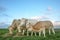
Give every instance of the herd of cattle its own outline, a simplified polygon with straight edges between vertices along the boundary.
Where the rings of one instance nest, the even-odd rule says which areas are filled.
[[[19,32],[17,33],[21,33],[19,34],[24,35],[26,31],[27,35],[28,36],[29,36],[29,32],[31,32],[31,36],[32,36],[34,32],[35,35],[36,37],[36,32],[38,32],[39,36],[40,36],[42,32],[45,38],[46,34],[45,36],[46,32],[46,30],[47,28],[49,32],[49,36],[51,33],[51,29],[54,35],[55,33],[55,32],[53,24],[51,21],[36,21],[35,23],[28,20],[28,19],[23,18],[21,19],[16,20],[18,19],[14,19],[12,23],[9,27],[9,34],[13,34],[13,31],[16,30]]]

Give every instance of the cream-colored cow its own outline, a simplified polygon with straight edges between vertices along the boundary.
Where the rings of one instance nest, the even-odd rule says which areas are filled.
[[[12,23],[8,29],[9,29],[9,34],[13,34],[13,31],[16,30],[17,30],[18,26],[20,23],[20,19],[16,20],[18,19],[14,19]]]
[[[17,28],[19,33],[23,32],[22,33],[23,36],[24,34],[24,33],[26,30],[26,25],[27,19],[23,18],[22,17],[21,22],[18,26]]]
[[[50,30],[53,30],[51,31],[55,34],[54,28],[52,22],[50,21],[40,21],[38,22],[34,25],[32,25],[32,24],[28,22],[27,25],[27,37],[29,35],[28,32],[31,31],[31,37],[33,34],[33,32],[35,32],[35,36],[36,36],[36,32],[39,32],[39,37],[42,31],[44,35],[45,38],[45,30],[48,29],[49,30],[49,34],[51,34]]]

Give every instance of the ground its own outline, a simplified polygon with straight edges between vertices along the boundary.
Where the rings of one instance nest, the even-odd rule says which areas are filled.
[[[46,33],[46,37],[44,39],[43,35],[39,37],[40,36],[33,36],[35,35],[31,36],[25,36],[15,37],[11,36],[7,37],[2,37],[2,35],[5,35],[3,34],[8,33],[8,29],[0,29],[0,40],[60,40],[60,29],[56,29],[56,31],[55,29],[56,33],[57,34],[53,35],[54,34],[48,35],[48,33]]]

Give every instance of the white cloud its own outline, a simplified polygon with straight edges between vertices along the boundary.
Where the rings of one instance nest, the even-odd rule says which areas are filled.
[[[42,20],[40,19],[50,19],[46,16],[36,16],[29,18],[32,19],[36,19],[37,20],[38,19]]]
[[[50,11],[52,10],[52,7],[50,6],[48,6],[47,10]]]
[[[31,19],[40,19],[42,17],[38,16],[33,16],[35,17],[31,17]]]
[[[8,21],[4,20],[5,21],[1,21],[0,24],[1,25],[6,24],[10,24]]]
[[[57,26],[58,25],[60,25],[60,22],[56,22],[53,24]]]
[[[54,25],[54,22],[56,21],[52,20],[49,16],[43,15],[45,16],[35,16],[30,18],[30,19],[34,19],[40,21],[50,20]]]

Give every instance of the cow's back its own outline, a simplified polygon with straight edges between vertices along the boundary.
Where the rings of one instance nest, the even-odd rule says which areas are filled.
[[[33,29],[40,30],[38,29],[45,28],[47,29],[53,27],[53,25],[51,21],[40,21],[36,23],[33,27]]]
[[[53,25],[51,21],[42,21],[42,23],[46,29],[54,27],[53,26]]]

